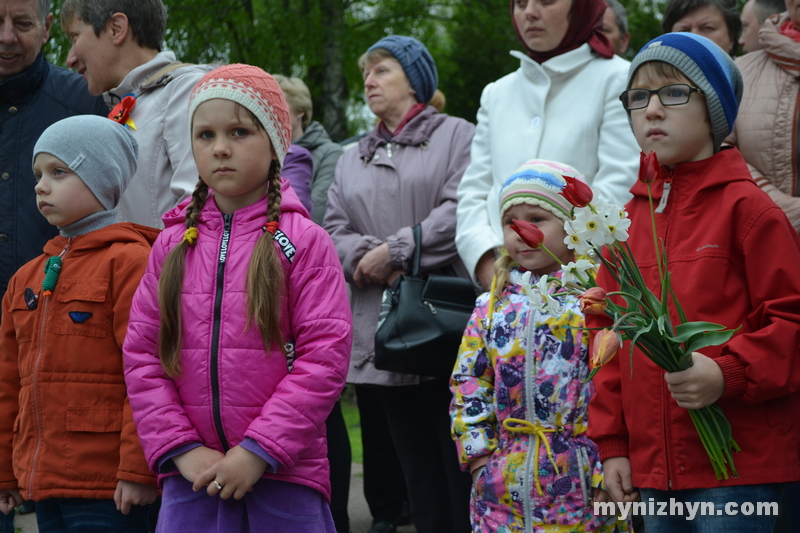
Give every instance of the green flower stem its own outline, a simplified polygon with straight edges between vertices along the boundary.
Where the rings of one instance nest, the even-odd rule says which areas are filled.
[[[562,260],[555,256],[544,244],[540,244],[539,247],[543,250],[560,265],[562,264]]]
[[[645,304],[639,299],[625,292],[621,291],[613,291],[607,293],[607,296],[618,295],[624,296],[636,302],[639,306],[643,308],[643,309],[646,308]],[[648,318],[652,318],[650,317],[648,316]]]

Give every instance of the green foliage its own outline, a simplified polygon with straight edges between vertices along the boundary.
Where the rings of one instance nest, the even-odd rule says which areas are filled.
[[[629,30],[631,34],[631,41],[628,50],[625,55],[626,59],[632,59],[641,47],[654,38],[662,34],[661,24],[662,14],[667,2],[666,0],[620,0],[622,4],[626,7],[628,14],[628,18]]]
[[[181,61],[200,63],[242,62],[259,66],[268,71],[302,78],[311,90],[314,107],[314,118],[320,120],[337,140],[371,127],[371,119],[364,113],[363,82],[357,67],[358,58],[381,37],[393,34],[413,35],[426,44],[436,60],[440,78],[440,88],[447,97],[446,113],[475,122],[481,93],[485,85],[515,70],[520,64],[508,51],[522,49],[513,30],[508,2],[497,0],[408,0],[388,2],[383,0],[196,0],[164,0],[168,14],[165,47],[174,51]],[[632,41],[627,55],[629,60],[641,46],[660,33],[660,18],[666,0],[621,0],[628,10]],[[55,20],[51,38],[46,50],[51,63],[65,65],[70,43],[59,27],[58,16],[63,0],[53,0]]]

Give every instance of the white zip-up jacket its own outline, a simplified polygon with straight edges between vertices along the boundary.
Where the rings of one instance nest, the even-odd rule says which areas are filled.
[[[138,98],[130,116],[137,128],[132,131],[139,145],[138,169],[118,204],[119,219],[161,229],[163,225],[161,217],[194,191],[199,176],[191,150],[191,141],[188,123],[188,104],[191,91],[202,76],[214,67],[207,65],[189,65],[158,75],[164,69],[177,61],[173,52],[164,51],[156,55],[153,59],[129,72],[118,87],[104,94],[105,101],[111,110],[125,95],[132,94]]]
[[[531,159],[540,158],[569,164],[581,172],[599,199],[623,205],[631,198],[629,190],[637,176],[639,148],[632,133],[626,112],[618,98],[626,88],[629,62],[617,56],[607,60],[593,53],[587,43],[578,48],[539,64],[521,52],[510,52],[522,62],[518,70],[486,86],[482,94],[477,127],[471,149],[471,163],[465,172],[458,189],[456,246],[462,259],[472,275],[482,254],[503,244],[498,197],[501,186],[522,164]]]

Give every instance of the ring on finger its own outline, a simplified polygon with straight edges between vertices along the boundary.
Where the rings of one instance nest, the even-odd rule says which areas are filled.
[[[213,481],[213,482],[216,489],[218,490],[222,490],[223,488],[223,486],[216,480]]]

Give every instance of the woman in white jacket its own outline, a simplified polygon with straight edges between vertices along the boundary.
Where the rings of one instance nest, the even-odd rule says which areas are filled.
[[[498,193],[503,180],[528,159],[541,158],[559,161],[573,166],[583,174],[599,199],[624,204],[630,197],[628,190],[635,180],[638,164],[638,148],[630,128],[626,114],[617,97],[626,89],[628,62],[613,54],[613,49],[601,29],[606,3],[602,0],[511,0],[512,23],[527,53],[510,52],[522,62],[518,70],[486,86],[482,94],[477,127],[471,149],[471,163],[465,172],[458,190],[457,227],[456,242],[459,253],[470,272],[488,290],[492,277],[495,250],[502,245],[502,231],[498,209]]]

